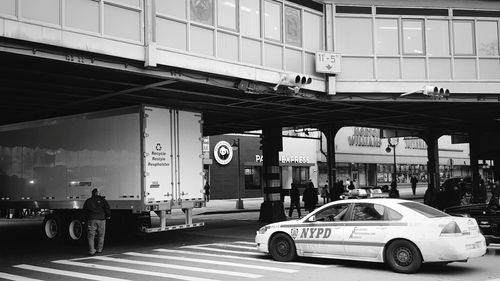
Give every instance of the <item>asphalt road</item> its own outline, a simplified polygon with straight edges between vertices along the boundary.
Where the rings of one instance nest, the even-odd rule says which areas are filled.
[[[0,220],[0,280],[29,280],[20,277],[41,280],[208,280],[340,280],[344,281],[359,280],[374,280],[399,281],[403,278],[407,281],[416,280],[471,281],[500,280],[500,245],[493,245],[485,256],[462,263],[454,263],[444,266],[424,265],[418,274],[406,275],[394,273],[384,264],[322,259],[300,259],[293,263],[276,263],[268,257],[255,251],[254,240],[255,231],[264,224],[258,221],[258,212],[235,213],[195,216],[195,221],[206,221],[206,226],[196,229],[190,229],[151,234],[139,236],[113,233],[107,236],[103,255],[88,257],[86,245],[66,242],[47,242],[42,238],[40,226],[41,219]]]

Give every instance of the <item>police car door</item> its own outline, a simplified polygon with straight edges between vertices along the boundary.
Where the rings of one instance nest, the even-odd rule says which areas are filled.
[[[344,254],[343,235],[342,228],[347,215],[350,203],[339,203],[328,207],[319,211],[313,216],[309,218],[303,223],[301,228],[295,241],[299,249],[303,251],[304,255],[311,256],[338,256]]]
[[[353,256],[371,258],[376,258],[385,244],[385,239],[389,230],[389,222],[385,218],[386,207],[380,204],[366,203],[355,203],[353,207],[350,221],[345,221],[344,238],[345,251],[347,256]]]

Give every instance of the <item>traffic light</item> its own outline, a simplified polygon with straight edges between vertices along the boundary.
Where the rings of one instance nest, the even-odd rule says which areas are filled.
[[[284,85],[289,86],[289,90],[290,89],[297,93],[304,85],[311,84],[312,82],[312,78],[307,76],[296,74],[282,74],[282,75],[278,83],[273,89],[277,92],[279,85]]]
[[[262,134],[260,135],[260,139],[259,144],[260,142],[259,150],[263,151],[264,145],[264,135]]]
[[[425,86],[423,90],[423,94],[429,96],[441,98],[442,97],[448,97],[450,94],[450,90],[445,88],[441,88],[434,86]]]

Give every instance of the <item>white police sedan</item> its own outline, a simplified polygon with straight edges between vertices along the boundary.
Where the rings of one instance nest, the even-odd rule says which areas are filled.
[[[422,263],[439,263],[444,264],[456,261],[466,261],[470,258],[479,257],[486,253],[486,243],[474,218],[454,217],[426,205],[417,202],[398,199],[381,199],[351,199],[332,202],[321,207],[299,220],[284,221],[267,225],[258,230],[255,238],[258,250],[269,254],[277,261],[291,261],[300,256],[355,260],[387,263],[395,272],[410,273],[417,272]]]

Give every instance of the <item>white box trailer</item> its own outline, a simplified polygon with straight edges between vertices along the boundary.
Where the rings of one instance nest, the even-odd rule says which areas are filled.
[[[74,240],[81,240],[85,231],[82,208],[85,200],[90,197],[92,188],[98,188],[109,203],[112,210],[112,222],[119,224],[130,222],[144,232],[153,232],[202,226],[204,222],[192,223],[192,209],[205,206],[203,194],[202,133],[202,117],[200,113],[142,105],[135,107],[8,125],[0,127],[0,209],[44,209],[49,210],[44,219],[44,233],[49,238],[69,237]],[[185,214],[185,224],[166,226],[167,215],[174,209],[182,209]],[[151,227],[150,211],[155,211],[160,217],[159,227]]]

